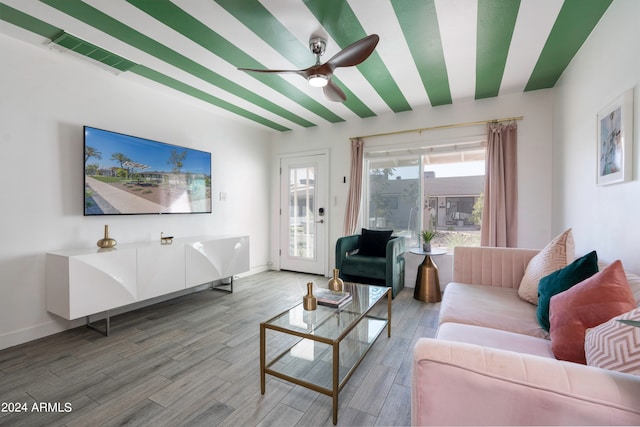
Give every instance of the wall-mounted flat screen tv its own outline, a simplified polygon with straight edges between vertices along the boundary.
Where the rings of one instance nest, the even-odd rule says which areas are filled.
[[[84,216],[105,215],[170,214],[211,213],[211,153],[90,127],[84,126]]]

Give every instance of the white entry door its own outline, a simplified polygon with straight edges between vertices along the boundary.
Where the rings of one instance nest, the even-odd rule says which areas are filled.
[[[327,154],[323,153],[298,157],[281,158],[280,193],[281,204],[280,211],[280,269],[316,274],[327,275],[326,257],[328,224],[327,223],[328,175]]]

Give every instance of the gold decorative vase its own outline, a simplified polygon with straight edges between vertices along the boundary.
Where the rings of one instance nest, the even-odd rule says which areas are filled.
[[[313,294],[313,282],[308,282],[307,285],[307,293],[303,298],[303,309],[309,311],[318,309],[317,308],[317,299]]]
[[[109,226],[105,224],[104,231],[104,238],[97,241],[97,245],[101,248],[112,248],[116,246],[117,242],[116,240],[109,237]]]
[[[329,280],[328,284],[328,288],[333,291],[340,292],[344,291],[343,290],[344,283],[343,281],[339,276],[339,269],[335,268],[333,270],[333,277]]]

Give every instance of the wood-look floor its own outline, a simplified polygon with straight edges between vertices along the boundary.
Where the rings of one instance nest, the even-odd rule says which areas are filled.
[[[259,354],[259,323],[301,301],[305,283],[310,279],[324,286],[328,278],[287,272],[270,271],[235,280],[233,294],[204,290],[111,318],[111,336],[105,337],[85,327],[80,327],[25,344],[0,351],[0,421],[0,425],[57,426],[141,425],[146,426],[331,426],[332,398],[267,375],[266,394],[260,395]],[[340,394],[338,425],[379,426],[410,426],[410,383],[412,348],[418,337],[435,335],[439,304],[427,304],[413,299],[413,288],[405,288],[393,301],[391,338],[381,335]]]

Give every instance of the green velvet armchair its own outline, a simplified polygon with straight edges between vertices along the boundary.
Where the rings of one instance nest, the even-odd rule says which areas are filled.
[[[384,257],[358,253],[361,246],[362,235],[352,235],[339,238],[336,243],[336,267],[340,272],[340,278],[346,281],[368,284],[384,285],[392,288],[392,294],[394,298],[404,286],[404,279],[405,261],[402,255],[405,251],[405,244],[404,237],[391,237],[386,243],[384,251]]]

